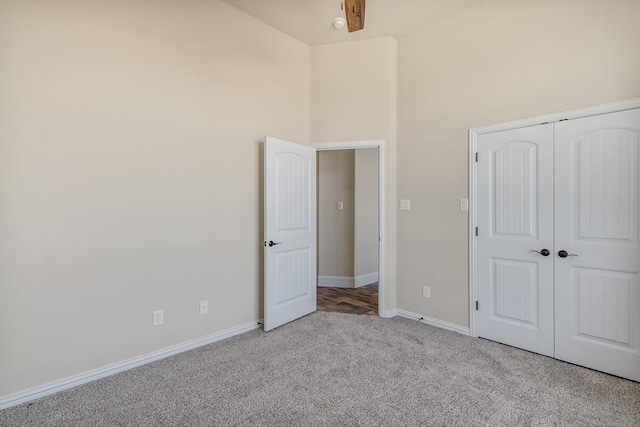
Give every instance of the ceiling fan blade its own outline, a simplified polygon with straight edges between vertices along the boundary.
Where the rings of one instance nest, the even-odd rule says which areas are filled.
[[[365,0],[344,0],[346,17],[348,29],[349,33],[350,32],[361,30],[364,28],[365,11]]]

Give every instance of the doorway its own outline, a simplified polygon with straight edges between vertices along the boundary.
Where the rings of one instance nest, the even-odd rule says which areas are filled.
[[[318,251],[317,310],[357,314],[378,315],[378,281],[379,233],[378,214],[379,209],[378,196],[378,148],[361,148],[352,150],[325,150],[317,153],[318,194]]]
[[[472,130],[472,147],[474,155],[472,167],[473,211],[471,221],[473,236],[471,263],[472,279],[472,334],[640,382],[640,244],[639,219],[640,181],[640,108],[632,108],[596,114],[570,112],[544,120],[537,119],[535,124],[507,129],[484,128]]]
[[[375,224],[373,226],[375,235],[368,234],[364,244],[369,249],[373,248],[373,261],[370,253],[360,252],[361,258],[355,248],[357,239],[353,238],[354,244],[346,243],[352,247],[352,252],[346,251],[346,258],[354,260],[351,266],[352,273],[334,273],[334,275],[318,273],[320,286],[317,290],[319,310],[331,310],[369,314],[378,306],[374,313],[384,317],[385,311],[385,258],[386,242],[384,230],[385,226],[385,187],[385,155],[384,151],[385,145],[383,140],[371,140],[367,141],[352,141],[311,144],[317,150],[319,159],[323,152],[352,151],[368,152],[368,158],[374,152],[374,168],[376,172],[375,183],[368,183],[377,186],[376,193],[377,199],[373,206],[363,205],[369,210],[374,209]],[[348,205],[342,200],[333,200],[326,208],[334,214],[343,214]],[[367,221],[359,217],[357,225],[361,226]],[[321,243],[319,239],[319,253],[320,258]],[[377,272],[375,266],[371,267],[372,262],[377,265]],[[337,202],[342,202],[341,207]],[[354,201],[356,196],[354,191]],[[367,192],[371,191],[370,187]]]

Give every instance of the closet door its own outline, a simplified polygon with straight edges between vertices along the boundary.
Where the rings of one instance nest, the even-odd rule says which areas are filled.
[[[640,109],[624,111],[555,123],[555,278],[555,357],[566,361],[635,380],[640,382],[640,242],[639,217],[640,183],[639,173],[640,155],[639,139],[640,131]]]
[[[553,124],[536,126],[480,135],[478,141],[477,189],[478,193],[477,212],[478,237],[477,242],[477,310],[476,324],[478,336],[550,356],[554,355],[553,267]]]

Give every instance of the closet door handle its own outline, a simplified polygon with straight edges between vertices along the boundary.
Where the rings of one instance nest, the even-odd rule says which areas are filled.
[[[534,252],[540,254],[545,257],[550,255],[550,251],[549,250],[545,248],[540,251],[534,250],[530,250],[530,252]]]
[[[561,250],[558,252],[558,256],[562,258],[567,258],[565,257],[572,256],[579,257],[579,255],[575,254],[570,254],[565,250]]]

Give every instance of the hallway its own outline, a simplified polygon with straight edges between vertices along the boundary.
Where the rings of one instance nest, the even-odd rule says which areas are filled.
[[[378,282],[357,288],[317,287],[317,311],[323,311],[357,314],[378,315]]]

